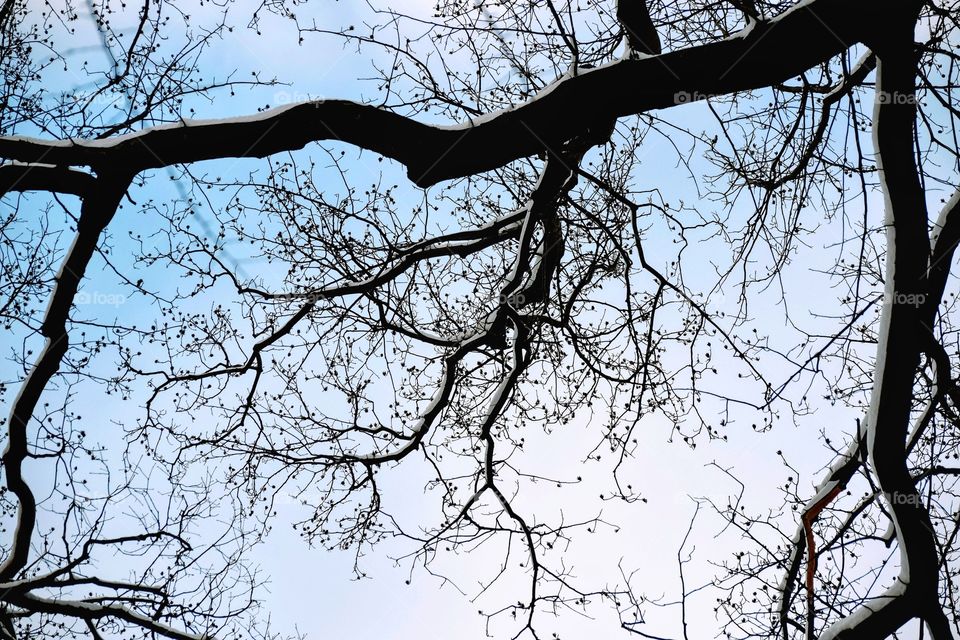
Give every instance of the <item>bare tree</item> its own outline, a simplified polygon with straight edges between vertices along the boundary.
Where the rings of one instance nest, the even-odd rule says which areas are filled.
[[[956,280],[949,276],[960,233],[957,56],[959,6],[954,0],[658,1],[438,2],[432,17],[370,6],[365,24],[342,27],[314,19],[301,3],[280,1],[195,8],[184,0],[145,0],[135,9],[104,0],[80,6],[5,1],[2,10],[2,318],[13,345],[2,389],[7,411],[0,633],[8,637],[268,637],[247,552],[268,531],[281,492],[301,495],[311,514],[296,526],[306,540],[357,553],[393,535],[414,543],[408,562],[429,572],[438,555],[509,540],[503,567],[519,563],[529,586],[525,599],[484,615],[514,620],[513,637],[538,637],[538,622],[568,609],[609,608],[626,634],[653,637],[643,624],[642,576],[615,576],[604,585],[583,584],[564,564],[564,547],[581,532],[614,525],[599,516],[574,522],[545,520],[523,497],[532,484],[572,485],[581,479],[568,469],[542,470],[551,453],[528,444],[588,412],[594,439],[584,445],[584,459],[614,459],[603,500],[646,501],[629,470],[647,419],[667,418],[688,446],[751,436],[840,405],[851,422],[823,426],[825,477],[812,494],[791,478],[781,503],[752,516],[738,500],[712,506],[742,537],[743,549],[716,564],[722,634],[740,638],[885,638],[915,619],[937,640],[958,634],[958,489]],[[272,74],[216,77],[204,52],[237,29],[265,31],[277,15],[304,45],[329,37],[370,59],[376,96],[364,102],[335,99],[299,101],[235,118],[208,120],[241,87],[253,91],[274,83]],[[436,519],[413,531],[386,509],[381,477],[415,459],[426,461],[441,497]],[[51,79],[57,68],[77,64],[65,40],[81,14],[95,21],[104,65],[81,65],[89,85],[64,92]],[[80,300],[96,270],[107,271],[155,320],[92,313]],[[99,394],[118,395],[137,407],[136,416],[95,437],[76,407]],[[697,196],[693,203],[671,194],[643,154],[659,138],[669,144],[674,172]],[[834,289],[805,315],[800,271],[816,270]],[[679,545],[683,637],[687,635],[686,562],[693,523]],[[355,176],[357,161],[381,167],[378,182]],[[155,185],[166,180],[180,191],[159,198]],[[216,161],[244,159],[242,175]],[[788,328],[757,321],[757,308]]]

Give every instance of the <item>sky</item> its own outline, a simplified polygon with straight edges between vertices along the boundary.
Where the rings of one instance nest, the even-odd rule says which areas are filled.
[[[809,495],[832,459],[817,437],[822,429],[839,439],[853,431],[857,413],[824,403],[814,419],[781,420],[770,433],[758,437],[747,423],[729,427],[729,440],[691,448],[673,436],[674,426],[656,415],[643,422],[641,446],[626,472],[648,502],[625,504],[597,499],[609,482],[609,462],[584,462],[585,442],[594,442],[596,422],[588,413],[550,435],[529,434],[530,466],[539,465],[547,475],[584,476],[586,481],[561,492],[547,486],[518,496],[518,504],[542,520],[561,513],[572,519],[602,514],[604,520],[615,524],[578,536],[568,552],[569,566],[585,583],[602,584],[635,570],[633,587],[651,599],[667,603],[679,600],[678,553],[683,560],[687,588],[706,583],[716,570],[711,564],[728,559],[740,537],[701,501],[707,497],[722,505],[742,489],[720,467],[743,480],[743,504],[758,513],[782,503],[781,487],[789,477],[800,483],[800,493]],[[410,551],[401,541],[388,541],[364,555],[360,562],[367,579],[354,579],[354,554],[308,547],[291,526],[304,511],[292,500],[279,504],[271,533],[251,556],[270,580],[262,599],[277,631],[298,631],[313,639],[347,637],[357,640],[455,637],[462,640],[509,636],[510,622],[486,628],[480,612],[524,597],[528,586],[521,571],[513,571],[499,588],[474,601],[481,583],[497,571],[501,550],[495,547],[437,560],[450,583],[392,559]],[[196,118],[218,118],[251,113],[260,107],[323,97],[363,100],[371,88],[357,79],[370,76],[370,59],[334,39],[313,36],[300,46],[288,20],[269,15],[260,26],[261,35],[240,28],[205,54],[207,72],[218,76],[254,70],[289,84],[196,102]],[[385,509],[414,526],[434,514],[436,497],[423,491],[429,472],[423,463],[413,459],[384,474]],[[84,314],[122,317],[125,322],[150,322],[155,312],[123,287],[101,262],[83,283]],[[784,277],[791,289],[790,306],[812,326],[830,287],[829,277],[808,267],[831,264],[826,243],[811,248],[801,266],[788,268]],[[652,137],[640,151],[645,178],[673,198],[704,207],[683,174],[669,141]],[[567,615],[555,622],[545,615],[540,618],[544,638],[555,632],[564,638],[612,637],[619,624],[613,611],[599,607],[583,615]],[[113,424],[134,420],[137,402],[84,394],[75,399],[78,410],[94,416],[104,443],[117,436]],[[110,226],[114,261],[133,271],[125,246],[131,234],[146,233],[159,225],[130,207]],[[778,292],[774,286],[752,304],[753,326],[767,328],[789,340],[793,333],[784,319]],[[719,592],[708,588],[689,598],[690,637],[712,637],[718,629],[712,611]],[[179,197],[177,186],[160,170],[130,194],[133,201],[162,203]],[[363,22],[363,6],[347,2],[323,2],[316,13],[330,28]],[[644,631],[665,638],[680,638],[679,607],[650,608]],[[380,179],[402,182],[403,168],[358,157],[348,165],[358,182]],[[98,54],[98,34],[81,5],[72,55],[94,60]],[[671,110],[672,121],[706,129],[711,123],[705,104],[694,104]],[[240,177],[257,166],[255,161],[224,161],[199,165],[194,172]],[[689,257],[691,278],[709,278],[722,255],[709,248]],[[411,0],[391,4],[395,10],[428,14],[433,3]],[[74,64],[54,81],[80,87],[86,82]],[[245,273],[268,272],[275,267],[248,258],[240,264]],[[50,471],[41,460],[30,469],[38,483],[51,478]],[[712,300],[716,309],[735,309],[737,300],[720,294]],[[695,512],[698,520],[682,552],[680,545]],[[650,252],[654,260],[671,252],[654,242]],[[732,393],[743,383],[731,378],[725,383]],[[404,185],[401,192],[414,203],[414,190]],[[771,372],[788,375],[786,366]],[[777,451],[786,451],[788,467]],[[210,4],[196,10],[201,17]]]

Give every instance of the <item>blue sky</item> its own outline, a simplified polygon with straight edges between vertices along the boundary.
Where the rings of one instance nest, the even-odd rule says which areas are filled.
[[[550,435],[530,434],[528,464],[550,475],[584,476],[586,481],[561,493],[547,486],[520,494],[517,504],[542,520],[561,514],[572,519],[603,514],[604,520],[618,524],[579,536],[568,551],[569,565],[584,583],[603,585],[619,578],[619,568],[636,573],[634,587],[651,598],[671,602],[678,599],[677,549],[696,506],[692,497],[709,497],[721,503],[740,490],[713,462],[733,471],[747,484],[743,502],[759,512],[780,502],[779,486],[793,475],[807,494],[831,457],[815,436],[824,429],[838,440],[851,433],[857,413],[824,405],[815,418],[792,421],[785,416],[769,435],[757,437],[746,422],[729,427],[729,442],[711,442],[692,450],[677,439],[669,443],[675,426],[656,416],[643,422],[641,447],[626,473],[649,501],[630,505],[597,499],[609,485],[609,460],[584,463],[585,442],[594,443],[596,422],[588,414]],[[485,638],[483,611],[523,598],[527,588],[522,571],[515,571],[496,589],[474,602],[480,583],[495,573],[503,550],[495,545],[468,554],[439,558],[435,566],[453,581],[448,584],[418,568],[408,586],[409,562],[397,564],[391,559],[411,551],[399,541],[389,541],[364,555],[360,565],[370,578],[354,580],[354,554],[308,548],[290,526],[304,512],[292,503],[279,505],[272,533],[253,555],[271,581],[263,602],[279,631],[297,629],[312,638]],[[204,72],[223,77],[235,71],[241,76],[254,70],[289,84],[246,91],[194,104],[196,118],[223,118],[293,101],[330,97],[363,100],[375,91],[360,79],[371,75],[369,55],[330,37],[311,36],[300,46],[290,20],[265,16],[260,35],[240,27],[207,53]],[[829,266],[833,257],[825,247],[840,221],[827,222],[797,264],[786,269],[783,280],[792,286],[790,309],[811,326],[821,321],[813,317],[833,295],[830,277],[811,268]],[[102,318],[114,314],[127,323],[150,323],[157,312],[99,262],[81,288],[90,303],[78,312]],[[435,514],[436,496],[422,491],[428,476],[425,464],[411,459],[384,474],[385,509],[413,527]],[[686,550],[693,555],[685,569],[688,587],[706,581],[715,571],[710,563],[725,560],[739,544],[738,536],[704,506]],[[699,200],[668,142],[652,136],[640,151],[644,182],[659,188],[667,199],[703,209],[713,205]],[[162,270],[131,264],[130,234],[148,234],[162,226],[130,205],[111,226],[112,257],[126,274],[165,279]],[[107,444],[118,437],[111,425],[136,420],[138,394],[130,402],[85,393],[75,399],[80,410],[95,417],[97,435]],[[565,638],[607,637],[619,626],[612,611],[598,607],[585,616],[566,614],[556,622],[541,618],[545,638],[555,631]],[[751,302],[752,323],[737,331],[745,335],[752,326],[766,328],[788,345],[797,334],[786,324],[776,285]],[[416,191],[403,183],[402,168],[358,155],[347,166],[358,183],[380,180],[400,183],[402,196],[415,203]],[[719,592],[708,588],[690,599],[690,637],[707,637],[717,630],[711,611]],[[165,171],[156,171],[130,197],[139,204],[154,200],[159,208],[181,196]],[[687,257],[690,283],[716,275],[712,266],[728,259],[717,244],[706,242]],[[326,1],[316,13],[331,28],[362,22],[364,16],[354,3]],[[228,160],[195,165],[193,173],[240,178],[264,163]],[[98,36],[82,10],[74,37],[77,58],[96,60]],[[678,635],[678,608],[650,609],[647,632],[669,638]],[[671,121],[696,129],[712,126],[705,104],[696,104],[670,110]],[[244,248],[230,249],[246,273],[269,277],[282,268],[244,257]],[[68,71],[52,73],[52,81],[71,89],[85,82],[74,63]],[[744,384],[723,370],[717,388],[740,392]],[[652,239],[651,259],[667,260],[674,248]],[[429,12],[431,3],[418,1],[392,5],[397,11]],[[713,298],[713,308],[735,310],[737,302],[732,293]],[[509,619],[490,628],[494,637],[505,637],[512,624]],[[50,479],[43,461],[34,463],[33,477]],[[771,365],[771,377],[778,380],[788,374],[786,366]],[[211,214],[200,206],[201,224],[216,227]],[[786,450],[793,472],[775,453]],[[44,199],[32,195],[36,207],[39,212]],[[178,287],[171,279],[163,287]]]

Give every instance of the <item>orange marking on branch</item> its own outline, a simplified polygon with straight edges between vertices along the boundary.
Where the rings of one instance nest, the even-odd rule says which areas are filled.
[[[811,638],[813,617],[813,611],[814,579],[817,566],[817,559],[816,546],[812,526],[820,514],[846,486],[846,482],[840,482],[822,498],[811,506],[802,516],[802,520],[806,536],[808,559],[806,579],[807,592],[806,596],[807,604],[807,636]]]

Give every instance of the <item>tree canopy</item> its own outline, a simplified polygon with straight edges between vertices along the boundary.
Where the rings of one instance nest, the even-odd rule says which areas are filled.
[[[477,0],[343,5],[333,1],[5,0],[0,5],[0,314],[4,329],[0,638],[276,638],[262,593],[270,571],[251,560],[276,523],[294,527],[304,544],[352,555],[356,576],[388,544],[406,575],[455,584],[450,558],[484,557],[498,570],[463,590],[463,598],[487,597],[476,625],[494,637],[557,638],[569,616],[614,623],[623,636],[686,638],[706,630],[730,638],[880,639],[903,629],[944,640],[960,635],[960,465],[960,336],[954,326],[957,281],[950,272],[960,235],[959,4],[956,0]],[[621,564],[578,570],[572,557],[630,524],[649,529],[665,518],[663,468],[640,460],[678,446],[709,457],[710,473],[740,488],[724,498],[692,495],[690,525],[671,533],[679,590],[658,600],[664,578],[635,566],[630,535],[616,539]],[[734,541],[693,570],[695,548],[715,537]],[[265,61],[242,52],[253,41],[290,52]],[[774,462],[736,462],[733,453],[766,448]],[[284,500],[299,505],[295,523],[277,516]],[[415,483],[424,509],[396,497]],[[709,513],[720,533],[697,524]]]

